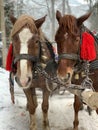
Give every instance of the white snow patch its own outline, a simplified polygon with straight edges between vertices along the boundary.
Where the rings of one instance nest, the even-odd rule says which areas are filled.
[[[5,69],[0,68],[0,130],[29,130],[29,114],[27,110],[26,112],[26,106],[25,108],[26,103],[26,99],[24,94],[20,88],[15,84],[15,104],[14,106],[11,102],[9,88],[8,80],[9,76],[9,73],[4,70]],[[62,95],[52,95],[54,96],[50,97],[49,104],[50,102],[49,113],[49,118],[51,130],[72,130],[74,116],[73,105],[73,95],[68,93],[69,92],[65,92],[65,94],[61,96]],[[91,116],[89,116],[87,112],[84,110],[79,112],[79,130],[98,130],[98,115],[93,111]],[[42,96],[40,91],[37,91],[38,99],[38,107],[36,112],[37,120],[38,130],[43,130],[41,126],[42,126],[42,112],[41,108]]]

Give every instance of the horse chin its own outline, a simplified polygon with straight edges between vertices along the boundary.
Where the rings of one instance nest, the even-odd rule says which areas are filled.
[[[26,87],[20,87],[24,90],[29,89],[31,87],[29,86],[24,86]]]
[[[20,88],[24,89],[22,90],[29,89],[31,86],[30,82],[28,85],[24,86],[23,86],[20,84],[18,84]]]

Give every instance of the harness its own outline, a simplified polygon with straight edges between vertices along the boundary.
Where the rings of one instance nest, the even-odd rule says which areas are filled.
[[[58,56],[58,60],[63,59],[63,58],[66,59],[75,60],[77,62],[77,66],[75,66],[75,68],[80,67],[80,63],[81,65],[82,63],[82,68],[78,68],[78,69],[83,70],[85,71],[86,77],[82,83],[81,82],[82,86],[82,87],[78,85],[72,85],[68,86],[64,83],[59,81],[55,74],[57,66],[57,63],[55,61],[55,56],[52,50],[51,49],[51,44],[47,41],[45,42],[47,46],[50,51],[50,52],[52,59],[51,59],[46,63],[46,67],[43,69],[40,63],[41,63],[42,46],[41,45],[42,42],[39,41],[38,44],[39,42],[39,52],[37,56],[33,56],[28,54],[22,54],[18,55],[15,57],[14,58],[12,64],[12,68],[15,69],[15,66],[17,62],[24,59],[27,60],[31,61],[34,66],[32,69],[32,72],[34,76],[33,77],[33,78],[37,78],[38,74],[39,73],[43,75],[44,77],[50,81],[58,84],[56,88],[52,90],[51,90],[48,85],[47,88],[50,92],[56,91],[55,90],[60,88],[60,86],[66,87],[65,88],[65,90],[75,89],[75,88],[82,91],[86,88],[84,87],[90,86],[94,91],[94,88],[92,86],[93,82],[92,81],[89,77],[89,69],[93,68],[91,67],[96,65],[94,64],[97,62],[98,64],[98,59],[95,63],[91,62],[91,64],[88,64],[90,63],[86,61],[82,61],[80,58],[80,55],[78,51],[78,54],[70,53],[72,54],[64,53]],[[14,90],[14,80],[13,82],[14,78],[13,78],[14,76],[12,71],[10,74],[10,80],[9,78],[10,84],[10,90],[13,103],[14,101],[14,94],[13,96]],[[53,70],[51,74],[52,75],[47,74],[52,70]],[[85,63],[85,67],[83,69],[84,63],[83,65],[82,62]],[[50,67],[50,71],[49,69]],[[81,40],[82,42],[82,39]],[[94,68],[96,67],[93,67]],[[77,69],[76,70],[77,72]]]
[[[24,60],[28,60],[31,61],[32,65],[33,65],[32,69],[33,79],[37,79],[40,72],[42,75],[42,72],[44,75],[45,79],[46,78],[50,76],[46,76],[47,74],[51,72],[52,75],[54,75],[56,71],[57,65],[57,63],[55,61],[55,56],[52,50],[52,46],[48,41],[47,39],[45,42],[45,43],[50,52],[51,57],[53,58],[47,61],[46,61],[45,65],[46,63],[46,67],[44,68],[42,68],[41,64],[42,60],[41,62],[42,58],[41,60],[42,52],[42,42],[40,41],[38,42],[39,46],[39,48],[38,52],[39,52],[37,56],[33,56],[28,54],[20,54],[14,57],[12,63],[12,71],[10,73],[9,79],[10,85],[10,89],[12,100],[13,104],[14,102],[14,76],[17,70],[16,65],[18,61],[26,59]],[[43,73],[45,70],[46,73],[44,73]],[[15,79],[17,80],[16,77]],[[48,87],[47,89],[49,89]],[[51,79],[52,81],[52,78]]]

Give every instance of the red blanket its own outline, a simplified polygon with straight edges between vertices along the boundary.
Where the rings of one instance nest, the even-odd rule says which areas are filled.
[[[95,43],[94,37],[90,34],[86,32],[85,31],[82,35],[82,41],[80,53],[80,57],[84,60],[86,60],[91,61],[96,59],[96,52],[95,45],[94,41]]]

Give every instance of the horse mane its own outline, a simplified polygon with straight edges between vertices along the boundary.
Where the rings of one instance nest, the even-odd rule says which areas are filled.
[[[71,35],[76,35],[77,33],[77,25],[76,18],[74,16],[70,15],[64,15],[60,22],[61,22],[62,27],[64,30],[64,32],[66,32],[70,34]]]
[[[27,15],[21,15],[17,20],[14,25],[12,30],[11,35],[12,37],[17,33],[24,27],[26,26],[26,27],[30,28],[31,32],[33,33],[38,31],[35,25],[34,20],[31,16]]]

